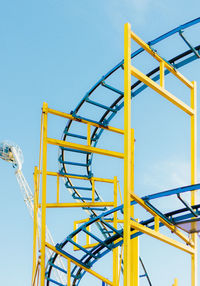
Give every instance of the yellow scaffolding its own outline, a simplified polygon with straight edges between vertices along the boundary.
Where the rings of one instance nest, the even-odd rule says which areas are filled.
[[[155,52],[147,44],[131,31],[131,26],[127,22],[124,29],[124,130],[109,126],[105,127],[84,119],[78,119],[70,114],[68,114],[49,108],[46,102],[43,104],[41,125],[40,155],[39,168],[36,167],[34,173],[35,192],[34,205],[34,227],[33,250],[33,264],[32,285],[36,286],[39,280],[41,286],[45,286],[45,269],[46,265],[45,256],[46,248],[50,249],[67,260],[67,285],[69,286],[71,282],[71,264],[77,265],[84,270],[109,285],[118,286],[120,282],[120,276],[122,257],[124,262],[124,286],[139,286],[139,238],[136,237],[131,240],[132,228],[135,232],[139,231],[175,247],[191,255],[191,286],[197,286],[197,237],[194,233],[190,240],[178,229],[174,225],[170,224],[149,207],[134,191],[134,130],[131,126],[131,76],[135,77],[161,95],[190,116],[191,120],[191,184],[196,184],[196,124],[197,120],[196,113],[196,83],[188,80]],[[112,282],[91,269],[85,267],[61,252],[52,245],[46,241],[46,208],[96,207],[117,207],[117,188],[118,184],[117,177],[110,179],[92,177],[91,179],[69,175],[63,175],[56,172],[51,172],[47,170],[47,148],[48,144],[117,158],[124,159],[124,216],[123,220],[118,220],[117,212],[114,213],[113,226],[116,230],[118,222],[123,224],[123,244],[120,255],[118,247],[113,248],[113,264],[112,268],[113,276]],[[48,137],[47,133],[48,119],[48,114],[50,114],[69,119],[87,125],[87,145],[73,143]],[[92,195],[91,202],[82,202],[76,203],[62,202],[60,199],[60,177],[87,180],[92,181]],[[160,63],[160,84],[155,82],[137,69],[131,65],[131,40],[133,40],[143,48],[148,53]],[[91,146],[91,126],[102,128],[108,131],[124,135],[124,153],[102,149]],[[165,89],[165,68],[169,71],[187,87],[190,89],[191,99],[190,107]],[[112,183],[114,186],[114,192],[113,201],[107,202],[95,202],[95,181],[107,183]],[[134,216],[134,207],[130,205],[133,200],[139,205],[151,214],[154,218],[154,229],[151,229],[139,223]],[[47,176],[52,176],[57,179],[56,202],[47,203]],[[159,231],[159,223],[163,224],[179,238],[182,242],[162,234]],[[38,223],[38,209],[41,208],[41,241],[39,244]],[[86,249],[94,246],[86,234],[86,243],[83,247]],[[196,191],[191,192],[191,204],[196,205]],[[85,220],[74,222],[74,231],[77,225],[87,221]],[[40,184],[40,175],[42,178],[41,194],[39,194]],[[178,280],[175,278],[173,286],[178,286]],[[38,249],[41,255],[37,258]],[[73,250],[78,250],[75,245]],[[38,201],[41,196],[41,202]]]

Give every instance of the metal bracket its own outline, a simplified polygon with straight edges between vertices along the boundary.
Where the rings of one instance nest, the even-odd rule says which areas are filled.
[[[182,199],[184,198],[181,198],[181,196],[178,192],[177,196],[178,198],[190,212],[196,217],[198,217],[198,214],[193,210],[191,206],[189,206],[187,202]]]
[[[200,58],[200,56],[198,52],[188,41],[183,35],[183,32],[185,31],[181,30],[180,29],[179,34],[184,41],[187,45],[194,53],[197,57],[198,58]]]

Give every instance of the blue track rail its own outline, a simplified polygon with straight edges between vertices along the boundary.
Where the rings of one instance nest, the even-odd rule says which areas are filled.
[[[76,119],[85,119],[89,121],[97,123],[101,126],[107,126],[116,115],[124,106],[123,98],[124,94],[122,90],[110,83],[110,81],[115,73],[120,71],[123,79],[123,65],[124,61],[122,60],[113,68],[98,80],[96,84],[90,89],[71,113]],[[122,238],[123,229],[118,231],[111,228],[104,218],[115,211],[123,212],[123,205],[113,210],[98,208],[97,209],[91,208],[87,209],[90,219],[91,224],[95,223],[102,234],[102,238],[92,236],[100,244],[93,249],[84,253],[83,257],[79,261],[85,265],[92,266],[97,260],[112,250],[113,241],[121,236]],[[59,155],[60,173],[65,174],[89,178],[93,176],[92,168],[93,154],[86,152],[64,148],[60,148]],[[172,58],[167,60],[176,70],[194,61],[199,58],[200,50],[200,45],[193,47],[192,43],[189,43],[182,35],[184,31],[200,23],[200,17],[199,17],[172,30],[149,42],[148,43],[151,48],[155,50],[157,44],[175,35],[182,38],[184,42],[189,48],[180,54],[176,55]],[[88,186],[78,185],[71,179],[66,179],[65,185],[72,195],[75,200],[86,202],[88,201],[88,194],[91,190],[91,181],[89,181]],[[86,136],[74,131],[73,121],[69,120],[63,133],[62,139],[67,141],[69,137],[81,141],[87,140]],[[115,99],[112,104],[107,105],[96,100],[96,93],[100,88],[106,91],[108,90],[115,95]],[[99,119],[89,118],[81,114],[83,107],[87,104],[88,109],[94,106],[100,110]],[[172,215],[166,214],[164,217],[174,223],[180,219],[184,219],[193,215],[191,211],[187,208],[176,211],[180,216],[173,220],[171,220]],[[55,255],[49,263],[47,273],[47,285],[53,284],[62,285],[52,279],[51,274],[57,255]],[[132,97],[135,97],[148,87],[141,82],[137,80],[132,86]],[[91,146],[96,147],[103,132],[102,128],[95,128],[92,133],[91,138]],[[149,201],[165,196],[172,195],[170,190],[166,192],[150,195],[143,198],[148,205],[153,207]],[[76,267],[72,271],[72,277],[74,277],[73,285],[78,285],[83,275],[83,270]],[[72,244],[72,238],[75,233],[71,233],[61,244],[57,245],[58,249],[64,251],[64,247],[68,244]],[[146,74],[153,80],[159,81],[159,67],[156,67]],[[132,59],[140,55],[145,51],[141,48],[131,54]],[[96,200],[100,201],[102,200],[97,190],[95,190]],[[145,225],[153,224],[152,218],[142,223]],[[82,231],[86,233],[86,225],[77,230]],[[181,188],[175,191],[174,195],[182,193]],[[199,206],[195,210],[199,215]],[[166,69],[165,73],[167,76],[168,72]],[[78,171],[74,172],[76,166]],[[189,214],[183,215],[185,211]],[[124,242],[121,239],[121,244]]]
[[[116,212],[123,213],[123,205],[121,205],[116,208],[103,212],[99,215],[91,219],[87,222],[83,224],[64,239],[61,243],[56,245],[57,250],[58,250],[80,264],[87,268],[91,268],[96,262],[110,252],[114,248],[123,245],[123,228],[115,229],[110,222],[114,213]],[[98,244],[90,250],[83,249],[81,245],[77,243],[75,244],[83,254],[81,258],[79,258],[70,253],[70,244],[74,245],[73,238],[82,232],[89,234]],[[168,196],[172,196],[189,192],[200,189],[200,183],[195,185],[187,186],[166,191],[150,195],[142,198],[145,201],[147,201],[164,198]],[[185,208],[180,209],[163,214],[163,218],[169,221],[175,225],[178,223],[194,217],[189,208],[185,207]],[[94,225],[98,221],[100,221],[106,225],[111,231],[111,236],[105,239],[101,239],[93,233],[87,230],[88,227]],[[86,272],[82,269],[76,266],[71,271],[73,279],[73,286],[80,284],[81,279]],[[46,275],[47,277],[47,281],[50,282],[51,271],[55,268],[57,268],[54,263],[57,257],[56,253],[49,262]],[[154,229],[154,217],[151,217],[148,219],[140,222],[142,225],[147,226],[152,229]],[[191,207],[193,210],[199,217],[200,213],[200,204]],[[142,235],[144,233],[139,232],[132,234],[132,238]],[[138,204],[134,201],[132,201],[131,205]],[[113,243],[117,240],[119,240],[118,243]],[[160,227],[164,226],[160,222]],[[64,269],[59,271],[65,271]]]

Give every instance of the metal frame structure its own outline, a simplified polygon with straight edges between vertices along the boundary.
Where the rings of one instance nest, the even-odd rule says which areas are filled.
[[[40,274],[33,284],[39,283],[44,286],[46,281],[47,285],[78,285],[86,272],[96,277],[102,281],[102,285],[106,284],[116,286],[120,283],[121,264],[123,260],[123,279],[126,286],[132,285],[137,286],[139,282],[139,255],[138,240],[140,235],[146,234],[175,247],[191,255],[191,286],[197,286],[197,235],[193,233],[189,239],[177,226],[178,222],[199,216],[199,205],[196,205],[196,191],[200,188],[196,181],[196,83],[188,80],[176,69],[198,58],[200,46],[194,47],[182,36],[182,31],[200,22],[200,17],[177,28],[147,44],[131,31],[129,23],[125,25],[124,52],[124,60],[102,78],[86,95],[74,111],[68,114],[51,109],[44,103],[43,108],[42,121],[41,144],[39,168],[35,172],[35,180],[36,192],[35,199],[34,244],[37,244],[37,216],[38,209],[41,208],[41,243],[38,247],[41,253]],[[131,98],[144,90],[147,86],[157,92],[191,117],[191,186],[163,192],[140,198],[134,191],[134,131],[131,127]],[[46,241],[46,208],[63,208],[80,207],[85,209],[90,216],[88,219],[75,222],[75,226],[80,224],[63,242],[53,246]],[[121,195],[117,179],[104,179],[94,177],[91,168],[93,154],[97,154],[124,159],[124,204],[117,207],[117,191]],[[178,33],[190,49],[168,61],[159,55],[151,46],[177,33]],[[189,106],[165,89],[164,84],[165,75],[171,73],[190,89],[191,105]],[[124,135],[124,153],[102,149],[95,146],[104,130]],[[186,208],[165,214],[164,214],[153,206],[150,200],[176,194]],[[52,114],[69,120],[64,132],[62,140],[47,137],[47,122],[48,114]],[[144,75],[131,64],[131,59],[145,51],[159,62],[159,67]],[[91,268],[97,261],[112,250],[113,252],[113,277],[112,281],[95,272]],[[111,106],[107,106],[90,98],[93,92],[100,86],[120,95]],[[58,172],[48,172],[47,167],[47,145],[59,146],[60,150],[59,161],[62,169]],[[96,106],[102,110],[106,110],[99,121],[76,114],[84,103]],[[95,181],[114,184],[114,201],[104,202],[95,187]],[[113,73],[122,67],[124,71],[124,92],[105,82]],[[47,203],[47,176],[53,176],[57,178],[56,202]],[[112,127],[108,125],[110,121],[124,105],[124,130]],[[60,201],[60,180],[61,176],[64,180],[67,188],[76,202],[72,203]],[[134,207],[135,203],[146,210],[153,217],[139,223],[134,216]],[[87,124],[87,136],[69,132],[72,122],[77,122],[81,124]],[[66,154],[71,152],[78,154],[77,158],[82,154],[86,155],[86,163],[66,160]],[[68,169],[69,165],[86,168],[88,174],[71,173]],[[66,275],[66,280],[64,284],[54,279],[53,273],[55,269]],[[181,199],[180,193],[191,192],[191,204],[189,205]],[[174,239],[159,232],[161,226],[164,226],[174,233]],[[66,258],[67,264],[67,270],[55,264],[58,257]],[[137,42],[142,47],[131,55],[131,39]],[[80,231],[86,234],[86,245],[77,241],[77,235]],[[75,251],[83,254],[80,259],[66,249],[69,245],[73,245]],[[54,253],[50,260],[46,262],[45,255],[47,249],[51,249]],[[72,138],[83,140],[86,144],[68,142],[66,138]],[[88,187],[75,184],[76,180],[88,182]],[[34,255],[35,259],[34,268],[35,278],[38,273],[35,250]],[[100,231],[99,236],[90,230],[91,225]],[[137,78],[138,82],[131,86],[131,75]],[[144,267],[144,275],[152,286],[150,279]],[[39,195],[40,183],[40,175],[42,179],[42,189]],[[177,279],[175,279],[173,286],[179,285]],[[91,195],[87,196],[82,194],[89,191]],[[155,82],[160,78],[160,84]],[[183,241],[177,241],[176,236]],[[96,243],[90,243],[91,238]],[[41,203],[38,201],[41,194]],[[121,220],[119,213],[123,216]],[[90,128],[94,128],[93,133]]]

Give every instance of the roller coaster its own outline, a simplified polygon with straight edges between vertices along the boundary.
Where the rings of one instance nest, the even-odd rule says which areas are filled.
[[[186,37],[184,33],[188,33],[200,23],[200,17],[172,30],[165,34],[147,43],[142,40],[132,31],[129,24],[125,24],[124,37],[124,59],[112,69],[98,80],[96,84],[88,91],[74,110],[70,114],[49,108],[47,103],[43,103],[41,126],[39,166],[35,167],[34,176],[35,185],[34,206],[34,217],[33,272],[32,285],[61,285],[79,285],[86,274],[92,275],[104,285],[114,285],[135,286],[139,285],[139,279],[146,279],[147,285],[153,285],[139,253],[138,243],[141,235],[147,235],[161,241],[189,254],[191,258],[191,286],[197,286],[197,234],[200,230],[200,205],[197,201],[197,192],[200,187],[196,180],[197,119],[196,96],[196,83],[190,81],[179,72],[180,68],[200,58],[200,45],[193,45]],[[147,87],[166,99],[189,116],[191,123],[191,131],[189,135],[191,146],[191,185],[140,197],[134,187],[134,147],[135,143],[134,130],[131,126],[131,99],[143,92]],[[62,241],[54,245],[46,241],[46,231],[47,209],[55,210],[60,208],[64,209],[81,208],[86,212],[87,217],[80,220],[74,221],[74,231],[66,236]],[[93,175],[97,156],[123,161],[123,182],[121,188],[118,177],[111,178],[103,178]],[[189,91],[191,102],[190,106],[185,103],[165,88],[165,77],[169,74],[178,79]],[[180,37],[187,49],[166,59],[158,53],[160,43],[167,45],[173,37]],[[48,137],[47,129],[49,116],[63,118],[67,121],[61,140]],[[146,53],[150,55],[159,65],[147,72],[143,73],[131,64]],[[92,269],[94,264],[110,253],[112,257],[112,264],[110,268],[111,278],[107,278]],[[123,151],[114,151],[99,147],[103,133],[114,135],[121,144]],[[60,167],[59,171],[49,171],[47,161],[47,149],[49,145],[57,146],[59,150],[58,160]],[[158,208],[160,200],[171,197],[183,204],[182,208],[164,212]],[[121,129],[110,125],[111,120],[124,108],[124,128]],[[56,181],[55,199],[51,203],[48,196],[50,192],[47,182],[50,176]],[[136,206],[147,212],[148,217],[139,221],[136,215]],[[70,202],[61,190],[61,179],[74,202]],[[141,47],[131,54],[131,41],[135,42]],[[38,214],[41,210],[41,234],[38,228]],[[59,280],[56,275],[58,271],[63,274],[64,282]],[[187,192],[191,195],[190,203],[183,197]],[[46,253],[49,248],[52,252],[51,258],[47,259]],[[57,262],[58,258],[62,260],[65,267],[60,267]],[[107,94],[112,94],[109,99],[114,101],[107,104],[109,100],[105,98]],[[139,273],[139,262],[141,263],[143,273]],[[104,202],[103,194],[109,192]],[[170,231],[162,233],[160,228]],[[179,285],[176,278],[173,285]],[[111,148],[116,149],[112,142]],[[37,242],[40,235],[41,241]],[[136,81],[132,81],[133,76]]]

